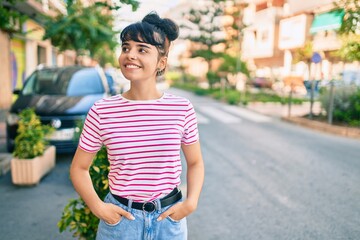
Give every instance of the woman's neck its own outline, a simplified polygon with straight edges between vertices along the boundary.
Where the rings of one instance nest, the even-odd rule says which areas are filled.
[[[124,97],[130,100],[151,100],[158,99],[162,97],[162,93],[156,89],[156,86],[151,88],[138,87],[138,88],[135,86],[131,86],[131,88],[126,92],[122,94]]]

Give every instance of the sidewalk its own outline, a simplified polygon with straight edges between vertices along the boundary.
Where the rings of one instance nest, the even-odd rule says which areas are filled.
[[[321,122],[308,119],[303,117],[310,112],[310,103],[308,102],[301,105],[292,104],[291,109],[289,114],[289,105],[282,105],[279,103],[249,103],[246,108],[259,113],[279,118],[284,121],[318,131],[324,132],[341,136],[353,138],[360,139],[360,129],[355,127],[351,127],[331,125],[325,122]],[[321,111],[321,106],[319,102],[315,102],[313,106],[313,113],[318,115]]]
[[[289,108],[288,104],[275,103],[271,102],[266,103],[258,102],[251,102],[245,107],[247,108],[254,111],[267,115],[281,118],[282,117],[288,117],[289,113]],[[302,104],[292,104],[291,107],[290,112],[290,116],[293,117],[303,116],[309,113],[310,111],[310,102],[306,102]],[[313,110],[314,114],[317,114],[321,112],[321,106],[319,102],[315,102],[313,106]]]

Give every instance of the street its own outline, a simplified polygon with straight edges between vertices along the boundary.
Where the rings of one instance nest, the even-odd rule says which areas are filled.
[[[318,132],[283,122],[277,118],[265,116],[243,108],[227,105],[206,97],[201,97],[176,89],[170,89],[169,92],[189,98],[195,107],[198,117],[202,150],[205,163],[205,182],[197,211],[188,217],[189,240],[244,240],[322,239],[359,239],[360,233],[360,141]],[[35,187],[17,187],[12,185],[10,172],[0,178],[0,239],[34,239],[38,240],[59,239],[71,239],[71,233],[59,233],[56,225],[68,200],[77,196],[69,180],[68,170],[72,155],[58,156],[56,168]],[[186,191],[185,184],[181,187]]]

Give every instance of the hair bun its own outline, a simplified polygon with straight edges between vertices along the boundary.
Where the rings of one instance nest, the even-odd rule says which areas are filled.
[[[172,41],[178,38],[179,34],[179,28],[177,24],[173,21],[171,19],[165,18],[164,19],[160,18],[158,14],[155,12],[151,12],[142,19],[142,22],[146,22],[155,26],[163,31],[166,35],[169,40]]]

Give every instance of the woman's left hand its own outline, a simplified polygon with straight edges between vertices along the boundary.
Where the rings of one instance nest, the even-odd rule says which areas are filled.
[[[157,221],[160,221],[170,216],[172,220],[178,221],[187,216],[195,210],[196,208],[195,206],[186,200],[184,202],[180,202],[174,205],[164,212],[158,217]]]

